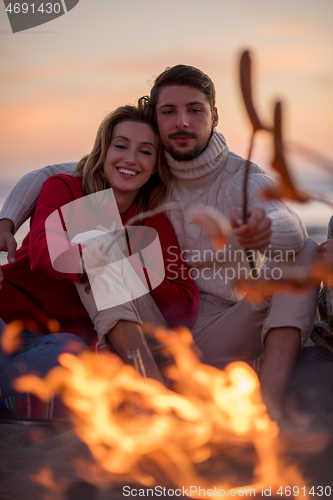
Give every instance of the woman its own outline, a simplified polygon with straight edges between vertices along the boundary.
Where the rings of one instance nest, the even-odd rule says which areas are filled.
[[[169,179],[151,109],[144,100],[140,100],[137,107],[125,105],[106,117],[99,128],[92,152],[78,163],[75,177],[60,174],[48,179],[43,186],[32,222],[30,230],[17,254],[17,264],[3,267],[5,279],[0,294],[0,316],[7,323],[19,318],[25,328],[20,352],[8,357],[1,352],[0,383],[3,398],[12,395],[11,380],[21,374],[33,371],[42,377],[54,365],[60,352],[81,352],[87,344],[94,344],[96,340],[87,311],[81,302],[75,286],[77,286],[93,321],[101,343],[109,343],[119,356],[126,362],[128,349],[139,348],[147,375],[162,381],[160,373],[148,348],[141,329],[141,319],[168,325],[172,327],[182,324],[191,327],[195,323],[199,301],[197,289],[181,256],[176,237],[169,221],[162,213],[145,220],[141,225],[158,230],[164,261],[165,277],[159,286],[151,290],[149,296],[142,296],[135,301],[98,312],[91,295],[84,291],[88,282],[86,272],[95,267],[107,265],[107,259],[99,247],[91,253],[90,247],[71,242],[64,238],[52,224],[54,214],[63,214],[65,206],[88,195],[112,188],[121,218],[118,230],[136,214],[155,207],[164,201],[168,193]],[[89,229],[96,229],[96,222],[108,228],[108,210],[113,204],[104,202],[101,193],[93,198],[98,207],[98,222],[86,206],[84,210],[73,208],[76,233],[84,233]],[[59,258],[51,261],[49,246],[53,241]],[[59,331],[69,333],[53,334],[55,321]],[[67,252],[58,251],[65,241]],[[152,348],[158,351],[158,347],[152,343]],[[113,221],[118,216],[113,213]]]

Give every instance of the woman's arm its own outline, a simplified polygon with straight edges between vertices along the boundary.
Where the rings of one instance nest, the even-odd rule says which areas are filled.
[[[81,246],[70,241],[63,227],[60,217],[57,216],[57,212],[62,206],[66,205],[74,200],[74,196],[69,186],[67,185],[65,176],[54,176],[46,181],[43,185],[37,204],[34,216],[31,225],[29,247],[29,256],[31,271],[38,273],[43,273],[57,280],[67,280],[81,283],[82,268],[81,263]],[[56,216],[51,224],[48,224],[47,232],[46,234],[45,223],[49,216],[55,212]],[[58,259],[54,260],[50,255],[59,255]]]
[[[120,320],[117,323],[106,336],[108,342],[114,349],[117,354],[125,363],[129,363],[128,356],[128,350],[139,349],[146,377],[155,379],[164,385],[165,383],[162,376],[150,351],[141,328],[138,324],[130,321]]]
[[[162,283],[157,287],[149,292],[160,310],[164,318],[170,327],[185,326],[192,328],[196,322],[199,306],[199,293],[196,284],[191,275],[187,264],[182,257],[178,242],[173,228],[168,218],[163,214],[159,214],[151,218],[145,225],[155,228],[159,236],[163,255],[165,272],[165,277]]]

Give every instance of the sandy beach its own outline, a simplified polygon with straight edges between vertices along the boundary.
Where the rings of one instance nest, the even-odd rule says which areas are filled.
[[[0,492],[0,500],[110,500],[124,498],[122,486],[132,484],[125,480],[123,484],[116,485],[100,468],[95,465],[88,449],[77,437],[69,423],[9,423],[1,422],[0,427],[1,455],[0,476],[1,487]],[[288,460],[292,463],[297,464],[305,479],[308,491],[311,487],[323,486],[327,487],[333,484],[332,472],[333,454],[333,416],[317,415],[317,421],[313,436],[296,436],[295,443],[289,445],[290,450]],[[319,427],[328,429],[331,424],[331,431],[327,433],[326,445],[318,452],[318,431]],[[237,467],[237,461],[231,464],[234,472]],[[271,498],[281,498],[281,496],[274,496],[272,492]],[[144,488],[139,485],[133,485],[137,488]],[[234,486],[241,487],[241,483]]]

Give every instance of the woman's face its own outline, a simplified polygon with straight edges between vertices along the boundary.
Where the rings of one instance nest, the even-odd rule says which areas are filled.
[[[129,121],[125,121],[116,125],[113,130],[110,146],[109,146],[104,164],[104,172],[114,192],[115,196],[119,193],[123,195],[127,193],[136,196],[140,189],[149,179],[154,172],[157,159],[157,139],[154,131],[149,124]]]

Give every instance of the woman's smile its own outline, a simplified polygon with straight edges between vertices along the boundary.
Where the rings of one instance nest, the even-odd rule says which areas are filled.
[[[128,177],[129,178],[137,176],[140,172],[135,171],[135,170],[122,167],[117,167],[116,165],[116,170],[123,176],[126,178]]]

